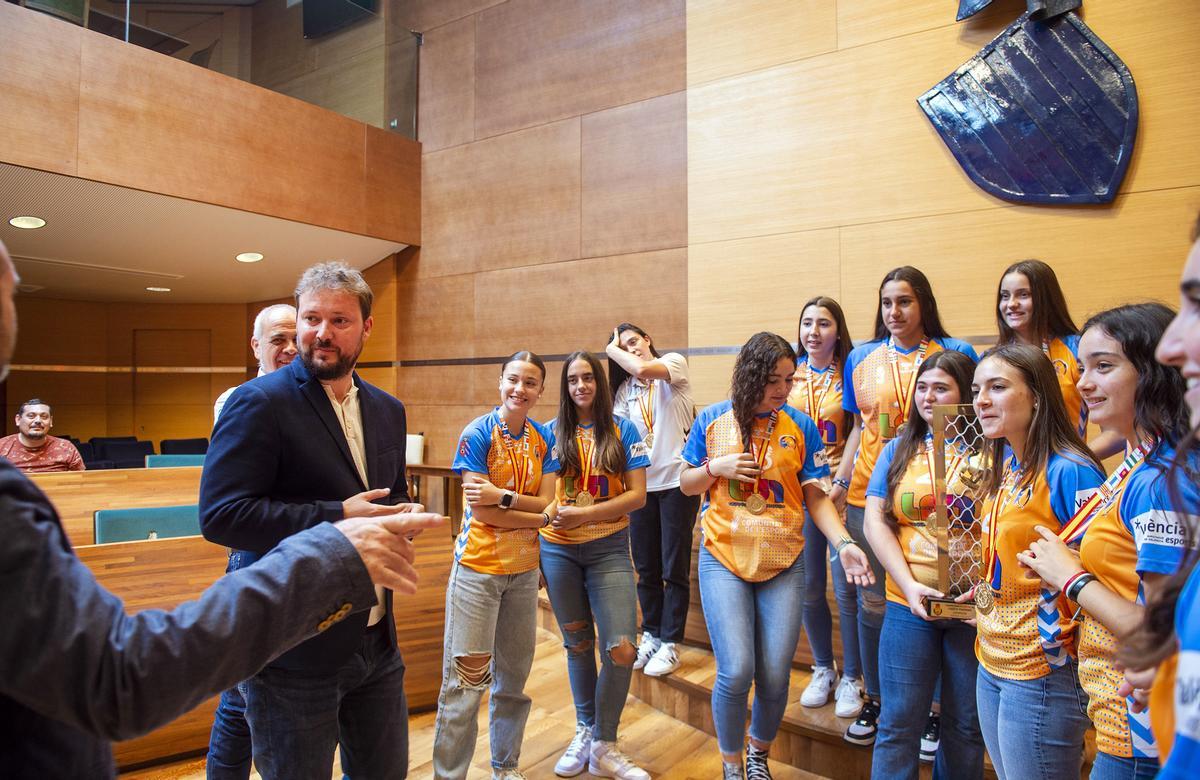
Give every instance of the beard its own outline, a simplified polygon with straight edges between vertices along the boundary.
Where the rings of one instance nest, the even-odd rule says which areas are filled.
[[[319,381],[329,381],[345,377],[351,373],[361,352],[363,344],[361,342],[356,350],[351,354],[342,353],[339,348],[337,360],[332,363],[326,363],[318,364],[314,359],[312,350],[316,347],[326,348],[333,345],[328,343],[314,342],[311,346],[301,347],[299,356],[308,372]]]

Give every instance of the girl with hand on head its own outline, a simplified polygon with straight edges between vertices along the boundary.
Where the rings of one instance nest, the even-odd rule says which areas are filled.
[[[469,423],[461,437],[452,467],[464,481],[464,516],[454,548],[455,558],[447,587],[443,675],[435,729],[433,760],[435,777],[448,780],[465,779],[476,744],[478,710],[484,691],[490,687],[490,741],[493,780],[519,780],[524,777],[517,769],[524,729],[531,703],[523,689],[532,665],[535,642],[539,564],[538,531],[551,522],[546,510],[553,500],[558,463],[554,456],[553,429],[527,418],[545,388],[545,365],[539,356],[525,350],[512,356],[503,366],[499,385],[501,406]]]
[[[653,677],[671,673],[680,665],[676,646],[683,638],[691,592],[690,574],[693,533],[700,497],[684,495],[679,488],[679,478],[684,466],[680,453],[694,417],[687,360],[676,351],[660,355],[649,335],[634,324],[622,323],[614,330],[607,351],[614,414],[633,423],[647,450],[651,463],[646,473],[646,505],[631,513],[630,534],[634,564],[638,575],[637,591],[642,613],[642,635],[634,667]]]
[[[808,511],[825,537],[834,541],[847,576],[863,586],[873,582],[867,558],[848,535],[824,485],[830,475],[819,433],[811,418],[786,404],[796,368],[795,352],[785,339],[772,333],[758,333],[743,346],[735,361],[730,399],[706,408],[694,423],[682,456],[688,465],[680,479],[681,490],[690,495],[704,494],[702,513],[703,544],[699,560],[699,583],[707,627],[717,664],[717,677],[712,696],[713,719],[724,764],[724,778],[770,779],[766,756],[781,722],[787,702],[792,658],[798,641],[804,597],[804,511]],[[753,681],[755,693],[744,766],[742,761],[749,690]]]
[[[573,777],[587,768],[591,775],[629,780],[648,780],[650,776],[617,749],[617,729],[630,685],[633,664],[636,659],[636,593],[629,541],[629,513],[645,505],[647,448],[631,422],[613,416],[611,396],[599,359],[589,352],[573,352],[564,363],[558,417],[553,424],[559,464],[555,504],[549,509],[550,523],[541,530],[541,565],[549,598],[564,639],[570,683],[576,711],[576,735],[554,768],[557,776]],[[599,674],[596,665],[597,629],[601,659]]]
[[[855,744],[870,745],[875,741],[880,702],[879,661],[879,640],[885,609],[884,571],[868,545],[864,530],[866,491],[874,466],[887,442],[896,437],[910,409],[917,371],[925,359],[944,350],[958,351],[977,361],[976,351],[967,343],[950,337],[942,324],[930,283],[922,271],[907,265],[888,272],[880,285],[873,340],[853,349],[846,362],[843,405],[847,413],[860,416],[860,444],[853,450],[848,444],[842,457],[855,464],[847,495],[846,528],[870,557],[876,584],[870,589],[859,589],[859,640],[867,700],[857,720],[848,727],[844,739]],[[936,736],[936,718],[931,712],[926,731]]]
[[[985,576],[973,591],[977,610],[977,653],[980,663],[976,695],[980,726],[999,780],[1023,780],[1030,777],[1078,780],[1087,723],[1087,697],[1080,687],[1074,653],[1075,625],[1056,592],[1044,586],[1023,567],[1017,556],[1040,537],[1038,526],[1060,531],[1074,520],[1077,511],[1105,479],[1100,464],[1069,420],[1052,364],[1039,348],[1009,343],[986,351],[973,376],[974,407],[983,433],[989,440],[990,468],[984,483],[994,497],[985,515],[983,550]]]
[[[1121,658],[1128,670],[1121,694],[1133,694],[1142,709],[1148,698],[1151,723],[1162,766],[1159,777],[1168,780],[1186,780],[1200,775],[1200,697],[1194,694],[1200,686],[1200,577],[1197,518],[1200,508],[1196,493],[1200,477],[1200,324],[1200,219],[1196,220],[1191,237],[1193,242],[1180,281],[1180,308],[1159,343],[1155,356],[1161,363],[1180,369],[1188,388],[1184,398],[1190,417],[1191,432],[1183,438],[1166,479],[1171,510],[1161,518],[1184,536],[1184,558],[1178,569],[1157,588],[1158,594],[1147,600],[1143,623],[1122,641]]]
[[[805,598],[803,624],[814,658],[813,675],[800,700],[805,707],[822,707],[833,694],[837,717],[857,717],[862,708],[862,678],[857,629],[857,596],[855,588],[846,578],[837,555],[832,553],[832,547],[810,516],[806,516],[804,531]],[[852,343],[841,306],[831,298],[817,295],[802,307],[798,335],[798,365],[788,403],[813,419],[821,436],[833,476],[830,498],[839,512],[844,513],[849,478],[853,468],[852,459],[843,459],[843,450],[857,450],[860,431],[851,415],[847,415],[842,407],[844,368]],[[832,569],[833,586],[839,613],[844,665],[840,682],[834,665],[832,619],[826,595],[827,558]]]
[[[1019,343],[1041,348],[1054,367],[1069,419],[1076,423],[1081,436],[1086,434],[1088,415],[1077,386],[1081,371],[1078,352],[1079,332],[1069,312],[1061,286],[1052,268],[1042,261],[1031,259],[1011,264],[1002,274],[997,292],[996,315],[1000,344]],[[1090,445],[1099,458],[1105,458],[1121,450],[1125,443],[1115,434],[1103,433]]]
[[[977,667],[974,625],[958,620],[932,620],[927,613],[923,598],[945,596],[938,589],[937,541],[928,524],[938,502],[934,471],[934,405],[970,403],[974,362],[963,353],[948,350],[926,359],[918,370],[911,406],[903,432],[884,447],[867,490],[866,535],[887,573],[887,608],[880,641],[881,658],[889,659],[880,668],[882,708],[872,761],[872,779],[918,778],[921,729],[940,676],[942,737],[935,759],[934,777],[966,780],[983,778],[983,744],[979,729],[975,697]],[[949,436],[944,444],[946,500],[951,523],[974,522],[973,491],[961,480],[971,452]]]
[[[1155,778],[1159,768],[1147,714],[1130,712],[1125,696],[1117,693],[1124,676],[1116,661],[1117,637],[1130,633],[1142,621],[1145,599],[1154,595],[1183,558],[1184,536],[1171,514],[1167,473],[1177,447],[1188,432],[1184,380],[1178,370],[1155,362],[1154,351],[1174,313],[1161,303],[1122,306],[1094,315],[1085,325],[1078,346],[1083,369],[1078,385],[1092,422],[1124,441],[1127,455],[1063,538],[1046,528],[1037,529],[1042,537],[1017,559],[1038,574],[1047,588],[1064,593],[1068,602],[1083,608],[1077,643],[1080,677],[1089,698],[1088,714],[1096,729],[1097,752],[1091,775],[1092,780]],[[1077,554],[1067,546],[1082,537]]]

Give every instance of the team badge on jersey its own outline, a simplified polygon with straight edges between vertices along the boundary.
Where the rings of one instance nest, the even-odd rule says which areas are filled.
[[[460,441],[458,449],[458,454],[463,457],[468,457],[470,453],[470,448],[469,444],[468,439],[464,437]]]
[[[780,447],[785,449],[794,448],[797,446],[797,440],[795,436],[788,434],[780,436],[779,441]]]

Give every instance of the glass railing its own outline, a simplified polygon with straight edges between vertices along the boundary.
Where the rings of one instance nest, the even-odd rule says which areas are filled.
[[[397,25],[386,24],[383,0],[175,0],[159,3],[124,0],[17,0],[16,4],[207,69],[269,89],[415,139],[420,36]]]

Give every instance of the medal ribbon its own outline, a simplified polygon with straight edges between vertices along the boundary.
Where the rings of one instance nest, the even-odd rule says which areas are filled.
[[[1006,468],[1000,489],[989,511],[988,528],[988,542],[985,578],[983,584],[998,590],[1000,585],[996,580],[998,569],[996,550],[998,543],[998,522],[999,518],[1011,500],[1020,474],[1020,468],[1013,468],[1011,460]]]
[[[823,403],[831,386],[835,371],[833,363],[823,373],[820,396],[816,395],[813,379],[813,370],[810,362],[805,361],[805,379],[808,405],[807,414],[820,426]]]
[[[593,461],[595,446],[595,438],[581,426],[577,426],[576,433],[576,440],[580,461],[580,477],[581,483],[577,486],[576,495],[581,491],[590,495],[590,478],[593,466]]]
[[[894,427],[898,428],[904,421],[908,413],[909,401],[914,391],[918,370],[924,360],[930,341],[929,337],[923,337],[918,349],[912,372],[906,385],[902,382],[898,356],[890,334],[887,341],[887,357],[891,373],[894,392],[899,405],[898,419]]]
[[[1108,502],[1129,475],[1144,459],[1157,443],[1152,439],[1134,448],[1117,468],[1075,513],[1058,534],[1059,538],[1068,545],[1078,545],[1100,508]]]
[[[647,435],[652,434],[655,420],[654,405],[653,407],[656,380],[651,379],[646,382],[647,388],[645,392],[638,396],[638,405],[647,430]]]
[[[530,456],[530,423],[526,421],[521,439],[518,443],[511,435],[507,423],[501,419],[502,442],[513,473],[514,491],[518,494],[523,494],[528,486],[532,479],[532,464]]]
[[[778,421],[779,410],[772,410],[767,427],[763,444],[756,448],[754,442],[754,435],[751,431],[750,444],[750,451],[759,470],[759,474],[756,476],[754,484],[754,492],[758,494],[761,475],[771,446],[771,437]]]

